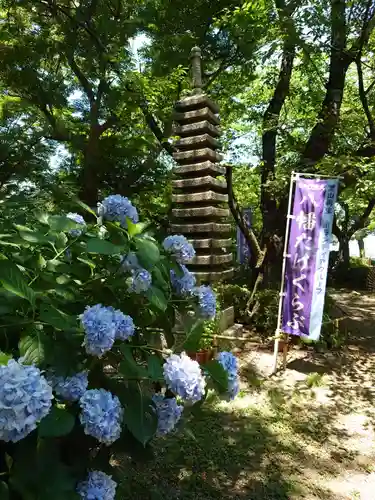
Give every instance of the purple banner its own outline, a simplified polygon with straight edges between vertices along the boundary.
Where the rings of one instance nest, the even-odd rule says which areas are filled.
[[[334,211],[334,206],[337,195],[338,179],[324,180],[297,178],[295,188],[293,212],[290,223],[290,229],[288,247],[288,253],[286,259],[285,282],[282,313],[282,331],[289,334],[306,336],[312,340],[318,340],[320,333],[324,306],[324,302]]]
[[[250,260],[250,249],[240,229],[237,227],[237,260],[241,265],[248,264]],[[251,227],[251,208],[247,208],[243,210],[244,218],[249,228]]]

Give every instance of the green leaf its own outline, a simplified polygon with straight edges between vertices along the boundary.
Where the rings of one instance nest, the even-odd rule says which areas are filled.
[[[0,352],[0,365],[6,365],[11,358],[12,360],[12,355],[5,353],[1,351]]]
[[[195,322],[190,330],[186,339],[183,345],[184,349],[184,350],[189,351],[196,352],[199,348],[199,344],[202,336],[204,332],[204,321],[202,320],[197,320],[199,321]]]
[[[77,198],[73,198],[73,203],[74,203],[79,206],[86,211],[96,217],[97,217],[96,213],[86,204]]]
[[[130,237],[132,237],[137,236],[137,235],[142,233],[147,226],[149,224],[145,223],[142,223],[134,224],[130,218],[126,217],[127,225],[127,230]]]
[[[136,241],[137,250],[136,254],[139,261],[144,268],[149,269],[153,267],[160,259],[160,252],[157,244],[152,241],[148,239],[142,238],[137,238]]]
[[[203,368],[208,372],[212,379],[219,392],[222,393],[226,392],[228,389],[228,376],[226,371],[220,363],[215,360],[213,360],[203,365]]]
[[[8,260],[0,260],[0,281],[5,289],[27,300],[33,305],[35,301],[35,294],[32,288],[30,288],[27,284],[23,274],[17,266],[12,262]]]
[[[154,286],[152,286],[147,290],[146,295],[152,305],[156,307],[158,309],[164,312],[167,308],[168,306],[168,302],[166,297],[162,291],[158,288]]]
[[[9,491],[8,486],[5,482],[1,481],[0,482],[0,499],[3,500],[9,500]]]
[[[43,363],[45,358],[45,351],[43,342],[44,338],[44,333],[40,330],[34,328],[31,334],[28,335],[21,338],[18,345],[20,354],[20,356],[24,358],[24,364],[34,364],[39,365]]]
[[[43,322],[47,323],[55,328],[59,330],[71,330],[77,328],[77,322],[76,317],[70,316],[56,308],[50,305],[46,304],[41,306],[40,314],[40,318]]]
[[[96,266],[95,262],[90,259],[86,257],[77,257],[77,260],[87,265],[92,269],[94,269]]]
[[[53,215],[48,218],[48,222],[51,229],[56,232],[66,232],[72,229],[82,229],[82,225],[65,216]]]
[[[49,220],[49,214],[44,212],[37,211],[35,214],[35,218],[41,223],[44,224],[48,224]]]
[[[145,367],[139,365],[136,361],[133,356],[131,347],[127,344],[123,344],[119,347],[123,355],[124,359],[119,366],[119,370],[124,377],[132,379],[133,378],[141,378],[147,376],[147,372]]]
[[[163,379],[163,369],[162,362],[160,356],[159,356],[155,354],[150,354],[148,357],[148,374],[151,380],[154,381],[158,381],[162,379]]]
[[[137,440],[144,446],[152,439],[156,432],[157,428],[157,418],[151,398],[150,398],[142,393],[140,385],[136,384],[129,387],[129,401],[125,404],[124,419],[125,425]]]
[[[40,437],[59,437],[67,435],[71,432],[73,428],[75,423],[75,419],[66,409],[53,406],[51,410],[47,416],[42,419],[38,427],[38,432]]]
[[[67,245],[68,239],[64,232],[60,232],[56,234],[55,245],[58,250],[63,250]]]
[[[51,238],[38,231],[31,231],[19,230],[19,234],[21,238],[30,243],[41,244],[49,243],[51,240]]]
[[[162,270],[155,266],[152,271],[152,282],[156,285],[161,289],[166,291],[167,293],[169,290],[169,284],[166,280],[162,271]]]
[[[113,255],[121,253],[124,250],[123,247],[115,245],[107,240],[103,240],[98,238],[90,238],[87,243],[87,252],[108,255]]]

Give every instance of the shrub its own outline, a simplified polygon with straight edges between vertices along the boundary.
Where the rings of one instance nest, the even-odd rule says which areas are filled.
[[[137,211],[128,199],[116,195],[105,199],[99,207],[99,217],[83,204],[78,204],[88,215],[86,220],[74,213],[67,216],[41,214],[28,226],[16,225],[12,231],[1,230],[0,281],[0,422],[0,497],[33,500],[65,500],[97,498],[114,499],[116,488],[109,457],[116,452],[139,452],[139,446],[147,448],[156,435],[163,435],[173,430],[183,414],[184,402],[204,401],[209,386],[230,397],[236,392],[232,376],[218,360],[211,361],[203,367],[186,356],[184,349],[198,349],[206,320],[215,316],[215,297],[210,287],[197,287],[183,264],[193,256],[193,249],[183,237],[170,237],[161,247],[138,220]],[[173,334],[176,312],[189,319],[183,344],[178,351]]]
[[[251,295],[251,291],[245,286],[241,286],[236,284],[222,284],[217,287],[217,291],[218,295],[221,299],[225,307],[232,306],[234,307],[234,313],[235,321],[239,323],[246,323],[249,321],[248,317],[246,313],[246,309],[247,303]]]
[[[274,335],[277,327],[277,321],[279,301],[279,291],[274,289],[265,289],[257,292],[255,296],[253,307],[253,313],[251,319],[251,321],[257,331],[261,334],[266,337]]]

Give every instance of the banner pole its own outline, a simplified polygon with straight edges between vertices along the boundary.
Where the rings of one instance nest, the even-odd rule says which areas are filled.
[[[284,292],[285,277],[286,263],[287,254],[289,237],[290,221],[292,216],[291,212],[292,202],[293,187],[295,180],[299,178],[299,174],[292,171],[291,176],[289,191],[289,196],[287,212],[286,230],[285,233],[284,246],[282,268],[281,281],[279,299],[279,305],[278,312],[277,325],[275,335],[274,347],[273,364],[271,375],[276,373],[277,369],[278,355],[280,335],[281,331],[280,330],[281,325],[282,307]],[[285,350],[284,352],[284,365],[286,366]]]

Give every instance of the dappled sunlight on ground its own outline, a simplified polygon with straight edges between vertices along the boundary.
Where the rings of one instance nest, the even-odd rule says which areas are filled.
[[[373,383],[375,371],[374,348],[364,348],[370,345],[374,323],[371,310],[365,318],[366,328],[350,335],[349,347],[335,353],[317,354],[312,351],[294,351],[289,354],[287,371],[270,378],[264,376],[272,362],[272,353],[262,350],[247,350],[245,345],[239,356],[242,380],[240,394],[234,402],[214,401],[197,411],[196,419],[186,419],[187,430],[156,442],[153,461],[137,465],[128,459],[123,461],[120,468],[123,485],[119,499],[133,499],[157,500],[166,498],[188,500],[234,499],[243,500],[285,500],[306,499],[343,500],[348,499],[371,500],[375,499],[375,420]]]

